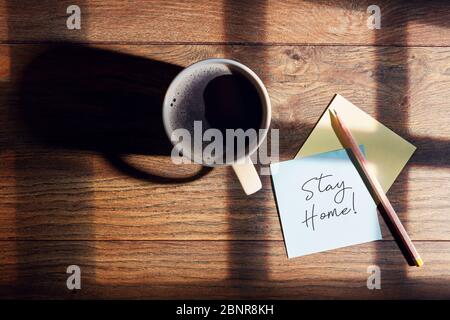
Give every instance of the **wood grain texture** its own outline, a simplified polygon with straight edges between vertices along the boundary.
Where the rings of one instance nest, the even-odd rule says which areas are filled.
[[[376,3],[381,9],[381,30],[369,30],[366,21],[371,14],[366,11],[373,1],[322,0],[318,1],[277,1],[271,0],[239,1],[235,0],[165,1],[148,1],[142,0],[105,2],[98,0],[83,0],[77,1],[82,13],[82,30],[67,30],[66,25],[67,16],[66,9],[72,2],[67,0],[25,1],[11,1],[1,0],[0,8],[0,39],[5,42],[73,41],[90,42],[156,42],[171,43],[175,42],[216,43],[269,43],[365,45],[374,43],[388,45],[422,45],[433,46],[450,44],[450,34],[447,29],[450,24],[450,4],[444,0],[414,1],[381,0]]]
[[[416,242],[427,264],[422,268],[410,268],[406,271],[403,258],[393,242],[377,242],[340,249],[290,260],[286,259],[283,241],[277,241],[124,241],[20,241],[16,242],[0,241],[0,298],[63,298],[67,299],[106,298],[177,298],[181,299],[198,298],[210,299],[219,298],[238,298],[343,299],[355,297],[360,299],[377,298],[450,298],[450,276],[447,271],[450,260],[450,244],[446,242]],[[82,281],[82,290],[73,292],[66,289],[66,267],[72,264],[80,265]],[[367,267],[375,263],[381,268],[381,290],[369,290],[366,285],[368,274]]]
[[[0,298],[288,298],[292,299],[309,298],[450,298],[450,218],[448,214],[450,179],[450,90],[450,2],[441,0],[421,1],[380,0],[382,30],[369,30],[366,26],[370,1],[294,1],[257,0],[253,1],[121,1],[77,0],[82,12],[82,30],[66,29],[68,0],[16,1],[0,0]],[[266,83],[273,106],[272,128],[280,128],[280,160],[292,159],[335,92],[341,94],[417,146],[416,153],[387,194],[426,263],[424,268],[407,268],[399,249],[383,226],[384,240],[289,260],[286,256],[269,177],[263,177],[263,190],[247,198],[229,167],[210,170],[193,165],[175,167],[168,157],[171,147],[162,129],[161,102],[167,85],[182,68],[200,59],[222,57],[236,59],[251,67]],[[66,268],[73,263],[82,268],[82,290],[70,293],[66,288]],[[367,266],[379,265],[382,273],[382,290],[367,290]]]
[[[389,196],[413,240],[450,240],[448,209],[450,134],[448,123],[449,83],[450,51],[446,48],[409,48],[407,54],[403,48],[386,47],[375,49],[371,47],[323,46],[314,47],[292,46],[282,47],[173,45],[155,46],[115,46],[60,48],[30,45],[0,46],[1,60],[13,70],[10,77],[3,76],[0,128],[2,142],[0,175],[2,180],[0,191],[0,239],[89,240],[93,238],[107,240],[247,240],[262,239],[281,240],[282,236],[269,178],[263,176],[263,190],[250,197],[244,195],[233,173],[227,168],[218,168],[193,181],[182,183],[162,181],[154,176],[182,177],[198,173],[197,166],[174,166],[168,156],[171,150],[158,145],[165,139],[159,116],[147,111],[160,108],[161,95],[153,94],[155,61],[171,72],[205,57],[228,57],[238,59],[252,67],[266,83],[273,103],[273,128],[280,128],[280,158],[285,160],[293,157],[334,93],[338,92],[370,114],[383,120],[386,125],[416,145],[418,150],[391,190]],[[397,109],[403,110],[405,118],[388,116]],[[382,52],[382,58],[375,58],[378,51]],[[390,239],[389,233],[384,229],[385,238]],[[258,61],[267,61],[263,68]]]

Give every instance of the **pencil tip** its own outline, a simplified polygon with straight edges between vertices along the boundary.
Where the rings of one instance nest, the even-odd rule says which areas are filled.
[[[423,260],[420,258],[419,257],[416,261],[418,267],[424,266],[423,265]]]

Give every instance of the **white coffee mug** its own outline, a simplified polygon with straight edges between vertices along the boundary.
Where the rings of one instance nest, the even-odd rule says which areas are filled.
[[[193,92],[196,91],[204,91],[202,87],[214,78],[214,73],[224,74],[236,72],[245,77],[254,87],[258,93],[261,103],[261,123],[259,129],[266,129],[261,131],[257,139],[244,153],[240,155],[232,161],[226,162],[220,165],[231,165],[235,172],[246,194],[249,195],[254,193],[262,187],[261,181],[253,163],[250,160],[250,156],[255,153],[266,137],[270,125],[271,117],[271,104],[267,90],[261,80],[250,68],[236,61],[227,59],[207,59],[193,64],[182,70],[172,81],[165,95],[163,103],[163,121],[166,133],[176,149],[179,145],[172,139],[172,134],[174,130],[180,128],[170,120],[179,113],[182,113],[189,118],[190,114],[194,114],[191,118],[195,119],[195,113],[201,112],[202,104],[202,98],[203,92]],[[176,98],[187,89],[194,100],[196,100],[195,106],[188,107],[186,104],[181,108],[173,108]],[[186,147],[182,155],[197,163],[194,151],[186,152]],[[198,84],[194,90],[188,88],[194,80]],[[201,160],[203,165],[210,166],[216,166],[205,162]],[[189,108],[193,110],[183,110]]]

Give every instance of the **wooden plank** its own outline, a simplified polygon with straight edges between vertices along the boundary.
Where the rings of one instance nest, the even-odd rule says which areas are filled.
[[[248,43],[334,44],[356,45],[383,44],[422,46],[450,45],[450,34],[448,30],[450,23],[450,5],[447,1],[435,0],[409,1],[381,0],[376,3],[381,8],[381,30],[368,29],[367,20],[370,15],[366,10],[374,2],[367,0],[350,2],[345,0],[301,1],[287,1],[257,0],[251,1],[221,0],[179,1],[175,2],[138,0],[105,2],[98,0],[81,0],[76,3],[81,9],[81,30],[67,30],[66,23],[68,16],[66,9],[72,2],[67,0],[51,1],[26,1],[14,2],[4,0],[0,1],[0,41],[7,42],[71,41],[92,42],[139,42],[228,43],[235,42]]]
[[[450,240],[448,208],[450,133],[448,119],[450,49],[446,48],[402,48],[281,46],[277,47],[208,45],[118,46],[101,46],[101,50],[83,47],[50,49],[40,45],[0,46],[1,75],[0,90],[0,180],[0,239],[36,239],[195,240],[223,240],[282,239],[269,178],[263,176],[263,190],[250,197],[245,197],[232,171],[221,167],[205,173],[195,166],[176,166],[171,163],[160,120],[160,105],[163,89],[181,67],[206,57],[227,57],[241,60],[255,70],[267,85],[273,104],[273,128],[280,128],[280,159],[284,160],[292,158],[334,93],[338,92],[370,114],[376,117],[417,145],[418,149],[412,160],[389,192],[389,196],[413,240]],[[198,179],[184,183],[174,183],[191,175]]]
[[[0,241],[0,298],[62,298],[66,299],[101,298],[175,298],[183,299],[196,298],[282,298],[309,299],[324,298],[337,299],[356,298],[360,299],[401,298],[450,298],[450,277],[447,271],[450,260],[450,242],[417,242],[425,262],[424,268],[408,268],[395,244],[390,241],[370,243],[288,260],[282,241],[168,241],[64,241],[60,242],[46,241]],[[66,267],[73,264],[81,267],[81,290],[73,292],[66,288]],[[381,272],[381,290],[369,290],[366,285],[368,276],[367,269],[369,265],[379,265]]]

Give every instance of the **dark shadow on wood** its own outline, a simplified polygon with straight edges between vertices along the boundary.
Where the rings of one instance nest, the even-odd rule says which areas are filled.
[[[133,152],[146,155],[151,152],[138,143],[129,143],[120,136],[128,127],[113,128],[107,125],[104,129],[120,141],[114,146],[103,136],[97,136],[90,141],[83,125],[86,120],[88,124],[92,119],[76,118],[74,123],[70,118],[67,124],[72,130],[77,130],[83,139],[78,140],[75,134],[67,131],[65,127],[60,128],[66,139],[60,139],[51,134],[59,125],[47,118],[48,128],[41,123],[40,114],[26,108],[33,104],[26,96],[22,102],[25,110],[16,110],[17,104],[11,102],[15,112],[23,121],[14,125],[24,125],[31,133],[28,137],[16,136],[8,138],[8,149],[17,150],[15,167],[17,179],[17,237],[26,240],[25,236],[31,232],[39,239],[56,239],[77,238],[80,233],[74,226],[82,220],[94,239],[92,215],[94,208],[92,201],[93,186],[88,182],[93,170],[89,157],[82,155],[92,152],[102,153],[110,159],[124,153]],[[18,282],[6,292],[2,289],[2,295],[28,297],[49,296],[48,290],[52,290],[53,297],[67,297],[65,269],[50,271],[43,266],[42,261],[55,261],[79,265],[89,273],[96,273],[91,261],[95,253],[95,249],[70,243],[42,248],[33,245],[33,241],[17,241]],[[383,61],[389,62],[389,57],[383,57],[384,50],[380,46],[377,59],[377,81],[392,83],[398,94],[393,98],[386,98],[386,92],[379,90],[377,100],[378,112],[376,117],[419,147],[409,165],[433,167],[449,167],[450,141],[409,135],[406,125],[406,117],[400,114],[398,119],[391,116],[393,106],[407,109],[408,75],[407,68],[385,67]],[[258,281],[266,281],[267,286],[261,288],[268,295],[285,297],[284,288],[269,280],[267,266],[268,245],[255,248],[255,242],[244,243],[245,249],[240,249],[230,241],[230,277],[240,297],[251,297]],[[267,189],[249,198],[244,195],[236,179],[230,170],[228,202],[229,200],[229,214],[238,218],[230,220],[230,232],[239,237],[251,234],[255,229],[264,224],[266,214],[263,203],[271,190]],[[251,11],[252,3],[242,9],[241,3],[231,0],[226,2],[227,17],[225,27],[239,28],[243,30],[243,38],[250,37],[255,30],[264,30],[264,12]],[[273,127],[282,129],[280,134],[282,158],[294,156],[294,151],[290,140],[282,140],[287,131],[297,137],[300,145],[312,127],[295,125],[298,131],[289,131],[289,124],[274,123]],[[126,79],[116,75],[106,79],[111,88],[120,89],[127,81],[128,71],[122,68]],[[51,213],[55,210],[66,212],[65,226],[57,229],[51,220]],[[199,286],[192,285],[191,298],[198,294],[205,294],[207,286],[220,289],[222,283],[203,283]],[[88,93],[99,89],[106,101],[119,107],[114,100],[104,95],[109,91],[89,79],[87,83],[93,84],[94,88],[85,88]],[[26,6],[23,2],[15,4],[11,1],[7,9],[18,16]],[[255,218],[244,222],[237,217],[243,210],[255,212]],[[407,280],[405,269],[400,265],[391,270],[398,278]],[[402,215],[406,215],[406,194],[403,201],[392,204]],[[12,58],[12,74],[19,64],[14,58],[19,55],[14,47],[11,52]],[[244,62],[252,57],[241,57],[231,49],[226,55]],[[377,260],[380,265],[391,265],[390,257],[378,255]],[[395,184],[389,193],[403,193],[407,186]],[[424,13],[423,18],[426,23],[433,23],[433,10]],[[406,285],[400,289],[407,296],[421,296],[421,293],[407,294],[411,287]],[[139,131],[129,122],[132,137],[139,135]],[[14,38],[14,21],[9,21],[10,37]],[[25,81],[22,85],[23,92],[34,93]],[[69,252],[73,255],[61,261],[61,252]],[[130,82],[130,90],[139,94],[143,93]],[[127,115],[116,109],[116,117],[123,116],[130,121]],[[44,167],[53,176],[42,176],[41,171]],[[397,13],[390,16],[392,23],[399,18]],[[76,72],[85,72],[71,69],[70,60],[64,67]],[[446,3],[446,1],[429,1],[433,5]],[[74,187],[70,193],[63,191],[69,185]],[[102,285],[105,291],[116,284]],[[83,297],[81,291],[72,295],[76,298]],[[65,100],[61,95],[58,102],[65,106]],[[433,295],[434,291],[426,291],[423,296]],[[33,115],[38,117],[40,123],[34,123]],[[168,291],[178,284],[168,284]],[[256,24],[252,19],[253,15],[259,17]],[[105,101],[96,101],[105,108]],[[55,2],[55,6],[64,12],[63,8]],[[404,31],[400,41],[406,41]],[[75,93],[68,87],[69,96]],[[415,284],[420,292],[420,281]],[[60,85],[56,83],[53,88],[60,89]],[[73,125],[78,121],[82,128]],[[140,116],[148,114],[135,111]],[[268,186],[268,176],[263,183]],[[49,157],[49,152],[58,154]],[[43,102],[50,97],[43,96]],[[402,55],[407,59],[406,50]],[[246,25],[251,25],[251,29],[246,29]],[[84,106],[83,96],[80,105]],[[377,41],[383,43],[381,36]],[[50,164],[47,158],[55,162]],[[69,106],[74,106],[71,99]],[[392,72],[393,80],[389,79]],[[46,111],[48,116],[53,113]],[[117,119],[111,123],[117,124]],[[50,96],[54,93],[47,91]],[[127,98],[119,95],[120,99]],[[31,224],[34,229],[30,231]]]
[[[15,155],[16,201],[16,229],[17,269],[17,281],[3,293],[11,297],[37,298],[41,296],[48,296],[49,284],[54,298],[81,298],[86,291],[69,291],[66,286],[66,269],[69,264],[79,265],[82,270],[95,274],[95,250],[81,252],[82,248],[63,241],[52,250],[44,251],[29,245],[28,240],[91,240],[96,238],[92,211],[96,209],[93,200],[94,188],[91,181],[93,174],[93,154],[100,154],[117,170],[132,177],[153,183],[186,183],[200,178],[212,170],[199,166],[177,166],[170,161],[171,145],[162,125],[162,100],[169,83],[183,67],[166,63],[89,47],[76,44],[52,45],[42,52],[42,45],[31,48],[37,52],[23,54],[22,48],[11,46],[11,72],[17,80],[13,84],[15,89],[9,97],[8,108],[2,110],[11,121],[11,134],[8,138],[8,147]],[[61,270],[47,270],[42,261],[58,261],[61,250],[71,252],[71,256],[64,260],[68,265],[61,265]],[[142,166],[127,161],[129,155],[154,156],[163,156],[161,162],[152,162],[150,167],[144,162]],[[22,58],[29,54],[35,57],[23,70]],[[12,16],[20,14],[21,6],[11,6]],[[53,221],[52,212],[57,212],[63,221]],[[10,36],[14,39],[14,22],[10,22]]]
[[[390,128],[394,128],[395,132],[402,136],[406,135],[408,131],[407,127],[409,103],[409,78],[407,62],[408,49],[402,45],[407,46],[407,36],[408,14],[400,14],[396,11],[391,11],[387,8],[382,8],[382,28],[379,30],[374,30],[375,34],[375,39],[376,51],[374,72],[377,83],[376,92],[376,118],[382,123]],[[408,179],[406,178],[401,186],[398,184],[394,183],[389,192],[396,194],[399,188],[403,191],[403,195],[402,200],[392,204],[400,218],[406,230],[408,230],[408,226],[403,217],[407,214],[407,187]],[[395,42],[403,46],[396,49],[399,51],[398,55],[392,58],[386,48],[382,46],[385,40],[382,35],[387,28],[395,28]],[[408,265],[412,265],[413,261],[407,260],[404,265],[398,265],[399,277],[406,277]],[[387,257],[380,256],[381,248],[381,244],[377,241],[377,253],[376,264],[381,265]],[[384,219],[387,217],[381,209],[379,216],[389,230],[393,227],[389,220]],[[407,250],[398,242],[396,242],[403,255]],[[401,282],[398,286],[404,286],[398,290],[408,290],[408,287]],[[404,169],[407,176],[408,164]],[[400,63],[392,59],[397,59],[399,57]]]
[[[158,183],[180,183],[192,181],[209,172],[210,168],[195,167],[195,173],[189,172],[179,175],[180,167],[168,161],[157,163],[158,168],[141,168],[128,163],[126,159],[126,155],[160,155],[169,158],[172,150],[172,145],[165,132],[162,121],[162,104],[165,92],[173,78],[181,71],[182,67],[167,63],[79,45],[53,46],[35,58],[24,70],[20,83],[18,117],[24,124],[30,139],[56,150],[70,150],[100,153],[119,171],[135,178]],[[165,174],[158,174],[160,165],[167,169]]]
[[[82,234],[94,236],[92,216],[92,204],[93,187],[88,178],[92,175],[92,165],[87,156],[72,157],[66,153],[51,150],[38,146],[33,139],[27,139],[23,133],[24,124],[18,115],[20,107],[16,98],[18,94],[17,89],[18,84],[15,80],[12,85],[16,90],[11,96],[8,103],[11,125],[14,130],[9,147],[14,150],[16,187],[16,240],[29,240],[27,241],[16,241],[17,278],[10,292],[1,292],[11,297],[15,296],[36,299],[43,295],[49,290],[48,283],[52,283],[52,292],[56,297],[78,298],[82,295],[80,291],[67,289],[66,281],[69,275],[65,272],[69,265],[78,265],[83,272],[91,268],[95,251],[94,247],[88,249],[69,245],[55,246],[47,250],[31,245],[34,239],[62,239],[68,237],[76,238],[81,234],[78,228],[81,220],[84,226]],[[29,16],[31,21],[37,17],[34,1],[7,1],[8,27],[8,38],[15,39],[25,36],[17,33],[19,28],[14,17],[20,16]],[[11,46],[10,57],[11,73],[16,79],[19,75],[23,54],[18,47]],[[49,270],[42,261],[58,261],[58,251],[70,249],[71,254],[66,261],[67,265],[61,265],[61,270]],[[54,4],[48,6],[60,15],[66,15],[67,5],[58,1],[50,1]],[[66,25],[62,25],[60,32],[75,35],[74,38],[82,40],[84,36],[84,30],[67,30]],[[62,212],[64,223],[55,223],[52,218],[52,212]],[[45,23],[38,26],[49,33],[54,32]],[[81,0],[76,5],[83,7],[85,1]],[[82,27],[87,27],[87,19]]]
[[[228,173],[229,178],[227,182],[228,188],[228,201],[229,227],[228,231],[235,238],[248,238],[250,234],[262,233],[254,229],[265,224],[266,217],[264,208],[265,194],[269,190],[262,190],[250,196],[246,196],[231,169]],[[226,0],[223,7],[224,17],[224,28],[227,42],[233,42],[232,35],[240,34],[239,42],[251,42],[265,37],[265,25],[266,5],[265,1],[250,1]],[[240,297],[245,298],[251,297],[254,290],[253,286],[255,282],[268,280],[266,267],[267,263],[268,247],[264,245],[259,247],[247,246],[249,253],[242,255],[234,246],[235,242],[230,242],[229,255],[229,277]],[[233,46],[227,46],[226,57],[249,65],[253,64],[252,57],[242,55],[239,51],[235,51]],[[267,75],[266,68],[267,62],[264,54],[262,61],[258,61],[258,65],[262,66],[260,70],[254,70],[261,78],[264,83],[268,80],[263,76]],[[244,212],[251,212],[253,217],[245,220],[237,218]],[[247,267],[256,263],[261,267],[253,271]]]

